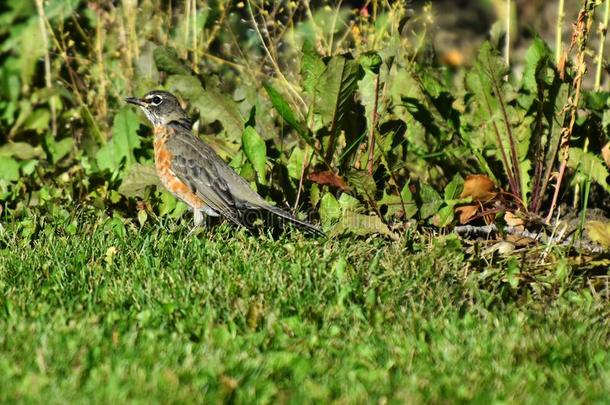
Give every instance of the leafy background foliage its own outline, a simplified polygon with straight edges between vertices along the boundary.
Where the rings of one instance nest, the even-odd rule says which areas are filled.
[[[159,187],[152,168],[150,129],[143,116],[123,102],[123,98],[161,87],[180,95],[196,123],[195,130],[266,198],[318,218],[330,233],[382,234],[396,238],[396,232],[415,223],[445,227],[506,210],[532,219],[552,214],[551,199],[556,172],[562,159],[567,163],[570,181],[561,183],[560,204],[578,209],[592,206],[607,211],[608,167],[600,155],[610,133],[609,92],[579,87],[578,48],[559,67],[549,46],[537,36],[511,70],[500,51],[501,36],[495,35],[481,46],[471,64],[443,66],[441,57],[428,53],[433,49],[430,8],[410,10],[401,2],[359,9],[329,7],[310,8],[308,3],[215,2],[204,5],[189,1],[176,5],[152,0],[111,4],[72,0],[47,3],[10,0],[3,8],[0,122],[3,134],[0,150],[0,193],[5,215],[15,217],[34,211],[79,204],[118,218],[146,219],[151,214],[179,218],[186,208]],[[458,218],[456,208],[477,199],[463,193],[464,178],[477,173],[485,174],[498,192],[487,206],[469,217]],[[567,137],[570,104],[579,98],[575,123]],[[583,9],[592,20],[596,2],[584,2]],[[587,51],[589,33],[583,33],[581,54]],[[582,189],[595,198],[582,198]]]

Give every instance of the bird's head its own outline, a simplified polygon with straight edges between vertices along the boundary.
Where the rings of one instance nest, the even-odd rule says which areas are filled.
[[[124,101],[139,106],[154,126],[162,126],[174,122],[190,127],[191,124],[187,114],[182,107],[178,99],[172,94],[168,92],[159,90],[153,90],[141,98],[131,97],[127,97]]]

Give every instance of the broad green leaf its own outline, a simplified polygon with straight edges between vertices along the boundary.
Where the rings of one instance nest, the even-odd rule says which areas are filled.
[[[161,187],[161,184],[156,172],[154,166],[150,165],[134,164],[128,170],[119,187],[118,192],[127,197],[136,197],[143,198],[147,196],[146,189],[151,186]]]
[[[517,152],[518,144],[514,129],[514,118],[511,109],[506,101],[514,91],[504,79],[509,70],[499,53],[487,42],[482,45],[472,70],[466,75],[466,83],[469,91],[473,93],[470,110],[470,125],[479,132],[470,138],[471,144],[480,154],[485,148],[494,153],[496,157],[502,164],[512,192],[521,195],[520,168],[518,162],[526,158]]]
[[[381,200],[377,201],[377,205],[381,207],[385,205],[388,208],[384,215],[384,218],[389,219],[397,215],[398,213],[403,212],[403,204],[404,206],[404,218],[409,219],[415,216],[418,210],[416,205],[414,201],[410,198],[404,198],[404,194],[401,201],[401,196],[391,194],[387,194],[384,190],[384,195]]]
[[[350,211],[356,212],[357,210],[362,208],[362,203],[357,199],[346,193],[342,193],[338,200],[343,212]]]
[[[140,140],[137,134],[137,130],[139,126],[139,119],[135,112],[131,109],[126,107],[120,110],[118,114],[114,118],[112,130],[113,135],[111,140],[99,150],[96,156],[97,157],[98,165],[101,170],[107,169],[114,170],[118,169],[123,159],[125,159],[126,168],[136,162],[134,150],[140,146]]]
[[[301,66],[302,85],[305,92],[313,96],[320,82],[320,78],[324,72],[326,67],[322,59],[316,51],[312,42],[306,39],[303,44]]]
[[[56,163],[68,154],[72,149],[74,145],[74,138],[69,137],[56,141],[52,134],[48,133],[45,137],[45,145],[50,157],[51,163]]]
[[[577,169],[586,176],[589,177],[598,184],[603,187],[606,192],[610,192],[610,186],[607,182],[607,179],[610,174],[604,161],[594,154],[590,152],[585,152],[583,149],[571,147],[569,151],[568,168]]]
[[[41,131],[45,131],[49,129],[50,125],[51,115],[49,110],[45,108],[36,108],[28,117],[24,123],[24,129],[28,130]]]
[[[319,213],[322,226],[325,229],[332,225],[332,223],[341,218],[341,214],[342,212],[340,203],[336,199],[332,194],[327,192],[322,196],[320,203]]]
[[[359,57],[358,61],[363,68],[375,74],[379,74],[381,66],[383,62],[381,57],[378,52],[373,51],[369,51],[364,53]]]
[[[362,236],[374,234],[380,234],[389,237],[394,240],[398,240],[398,236],[389,229],[387,225],[383,222],[379,216],[362,214],[351,211],[345,211],[342,216],[339,224],[333,231],[333,233],[349,233]]]
[[[314,110],[321,117],[323,125],[328,126],[332,133],[336,128],[337,123],[341,121],[345,115],[353,99],[353,94],[357,86],[358,81],[363,77],[363,71],[360,65],[355,61],[344,56],[334,56],[329,61],[324,72],[320,78],[320,84],[318,88]]]
[[[287,170],[290,177],[294,179],[300,179],[303,169],[303,162],[305,158],[305,151],[298,147],[294,147],[289,158],[287,166]]]
[[[422,201],[422,205],[420,208],[420,218],[425,219],[430,217],[437,213],[437,212],[443,203],[443,200],[438,193],[430,186],[426,184],[422,184],[420,191],[420,197]]]
[[[242,145],[244,153],[256,171],[258,180],[262,184],[266,184],[266,146],[263,139],[253,127],[249,126],[244,129],[242,136]]]
[[[39,147],[32,147],[29,143],[23,142],[10,142],[0,146],[0,157],[15,157],[22,160],[37,158],[42,156],[42,149]]]
[[[153,55],[157,69],[171,74],[188,75],[193,75],[191,69],[185,65],[179,57],[177,51],[173,47],[165,46],[161,46],[154,49]]]
[[[266,81],[263,85],[268,95],[273,106],[278,112],[284,121],[294,129],[295,129],[300,136],[311,146],[315,148],[315,143],[306,125],[298,120],[289,104],[277,90],[269,83]]]
[[[228,134],[230,139],[237,140],[241,137],[244,129],[244,120],[239,111],[237,104],[229,97],[212,90],[204,90],[202,94],[192,102],[199,111],[202,121],[206,123],[211,123],[215,121],[219,121]]]
[[[444,199],[447,204],[449,204],[451,200],[454,200],[458,198],[460,194],[463,187],[464,182],[462,178],[459,174],[455,174],[450,183],[445,187],[444,194]]]
[[[525,57],[524,69],[522,81],[522,90],[526,93],[519,98],[520,105],[525,109],[529,109],[534,101],[538,96],[540,86],[543,86],[543,78],[540,76],[541,70],[546,68],[547,63],[551,55],[549,48],[540,37],[536,37],[526,52]]]
[[[436,226],[442,228],[446,227],[452,223],[454,216],[454,207],[448,205],[441,208],[438,212],[433,218],[431,222]]]
[[[204,90],[202,85],[198,78],[192,75],[172,75],[167,79],[166,86],[167,89],[172,92],[176,91],[189,100],[193,100],[201,96]]]
[[[354,170],[349,171],[347,175],[348,184],[361,196],[367,200],[373,199],[377,191],[376,183],[372,176],[367,172],[363,170]]]
[[[0,157],[0,179],[8,181],[15,181],[19,180],[20,176],[19,171],[19,163],[15,160],[11,158],[7,157]]]

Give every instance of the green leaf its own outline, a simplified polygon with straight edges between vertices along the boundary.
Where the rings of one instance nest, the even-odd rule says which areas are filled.
[[[444,199],[447,204],[452,200],[454,200],[458,198],[462,190],[464,181],[460,175],[456,174],[452,179],[450,183],[445,187],[444,194]]]
[[[147,196],[147,192],[146,191],[147,187],[153,186],[160,187],[161,185],[160,181],[153,165],[133,164],[128,170],[119,187],[118,192],[127,197],[136,197],[143,198]]]
[[[204,91],[203,87],[200,82],[198,78],[192,75],[178,75],[171,75],[167,80],[166,84],[166,88],[170,91],[179,93],[187,99],[189,100],[193,100],[202,95]]]
[[[437,212],[443,203],[443,200],[438,193],[430,186],[426,184],[422,184],[420,191],[420,197],[422,201],[422,205],[420,208],[420,218],[425,219],[430,217],[437,213]]]
[[[193,73],[191,69],[185,65],[179,57],[177,51],[173,47],[165,46],[159,46],[153,51],[153,55],[157,69],[171,74],[188,75],[192,75]]]
[[[0,147],[0,157],[15,157],[22,160],[26,160],[41,157],[42,153],[42,149],[39,147],[32,147],[29,143],[23,142],[10,142],[5,144]]]
[[[438,212],[433,218],[433,222],[435,226],[442,228],[446,227],[452,223],[454,216],[454,207],[448,205],[441,208]]]
[[[290,177],[294,179],[300,179],[303,169],[303,162],[305,158],[305,154],[304,150],[298,147],[293,147],[287,166],[287,170]]]
[[[106,169],[115,170],[119,168],[122,161],[125,160],[125,166],[128,167],[136,162],[134,154],[134,150],[140,146],[140,140],[137,134],[137,130],[139,126],[139,119],[136,113],[130,108],[126,107],[121,109],[114,119],[112,129],[112,139],[101,148],[99,150],[96,156],[100,170]]]
[[[358,194],[367,200],[373,199],[377,191],[377,187],[374,178],[365,171],[363,170],[357,170],[353,169],[348,172],[347,177],[348,183],[356,192]]]
[[[382,63],[383,62],[381,56],[377,52],[373,51],[369,51],[364,53],[360,56],[358,60],[362,67],[366,70],[370,71],[374,74],[379,74]]]
[[[387,225],[383,222],[379,216],[375,215],[368,215],[356,213],[352,211],[345,211],[342,216],[340,223],[333,231],[333,233],[351,233],[357,235],[364,236],[374,234],[379,234],[387,236],[394,240],[398,240],[398,236],[389,229]]]
[[[473,93],[471,100],[470,113],[469,117],[471,126],[476,133],[469,137],[470,144],[480,156],[485,149],[493,152],[502,163],[511,192],[523,197],[521,191],[520,168],[519,163],[527,156],[518,154],[518,141],[514,133],[515,120],[510,107],[506,101],[514,92],[509,83],[504,80],[509,70],[500,54],[487,42],[482,45],[472,70],[466,76],[466,83],[469,91]],[[521,118],[525,114],[522,111]]]
[[[50,125],[51,115],[49,110],[45,108],[37,108],[31,113],[25,121],[23,125],[25,130],[44,131],[49,129]]]
[[[237,140],[241,137],[244,129],[244,120],[240,113],[236,102],[229,97],[212,90],[204,90],[201,95],[192,102],[198,109],[203,122],[207,123],[211,123],[215,121],[219,121],[228,134],[230,139]]]
[[[345,115],[353,100],[353,94],[357,86],[358,82],[363,76],[364,73],[360,65],[355,61],[342,56],[334,56],[329,61],[324,72],[320,78],[314,109],[315,112],[320,115],[323,125],[328,126],[332,133],[337,127],[337,123],[341,121]]]
[[[266,184],[266,146],[263,139],[253,127],[249,126],[244,129],[242,136],[242,145],[244,153],[256,171],[258,180],[262,184]]]
[[[20,176],[19,171],[19,163],[15,160],[11,158],[7,157],[0,157],[0,179],[8,181],[15,181],[19,180]]]
[[[332,194],[327,192],[321,197],[319,212],[320,218],[323,228],[327,229],[332,223],[341,218],[342,209],[340,204]]]
[[[56,163],[68,154],[72,149],[74,145],[74,139],[70,137],[66,138],[56,141],[52,134],[48,133],[45,137],[45,145],[50,157],[51,163]]]
[[[540,37],[536,37],[526,52],[525,57],[524,69],[522,83],[522,90],[525,94],[519,98],[520,105],[525,109],[529,109],[538,95],[539,91],[539,87],[543,85],[543,80],[540,76],[542,69],[546,68],[547,63],[551,56],[549,48]]]
[[[263,85],[268,95],[273,106],[278,112],[284,121],[294,129],[295,129],[300,136],[311,146],[315,148],[315,143],[306,125],[298,120],[289,104],[277,90],[269,83],[265,82]]]
[[[357,199],[346,193],[342,193],[338,200],[343,212],[352,211],[356,212],[358,209],[362,209],[362,203]]]
[[[301,62],[301,67],[302,85],[305,92],[313,96],[314,96],[317,88],[320,82],[320,78],[325,71],[326,67],[322,59],[316,51],[312,42],[306,39],[303,44],[303,50],[302,48],[303,56]]]
[[[597,156],[590,152],[585,152],[583,149],[571,147],[569,151],[568,168],[577,169],[586,176],[590,178],[598,184],[603,187],[606,192],[610,192],[610,187],[607,182],[607,179],[609,175],[608,169],[604,161]]]

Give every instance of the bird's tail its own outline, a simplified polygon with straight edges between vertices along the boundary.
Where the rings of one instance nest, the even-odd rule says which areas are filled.
[[[270,205],[266,205],[259,207],[266,211],[271,213],[277,216],[314,235],[319,236],[326,236],[324,232],[317,227],[313,225],[308,222],[300,220],[296,218],[291,214],[277,207]]]

